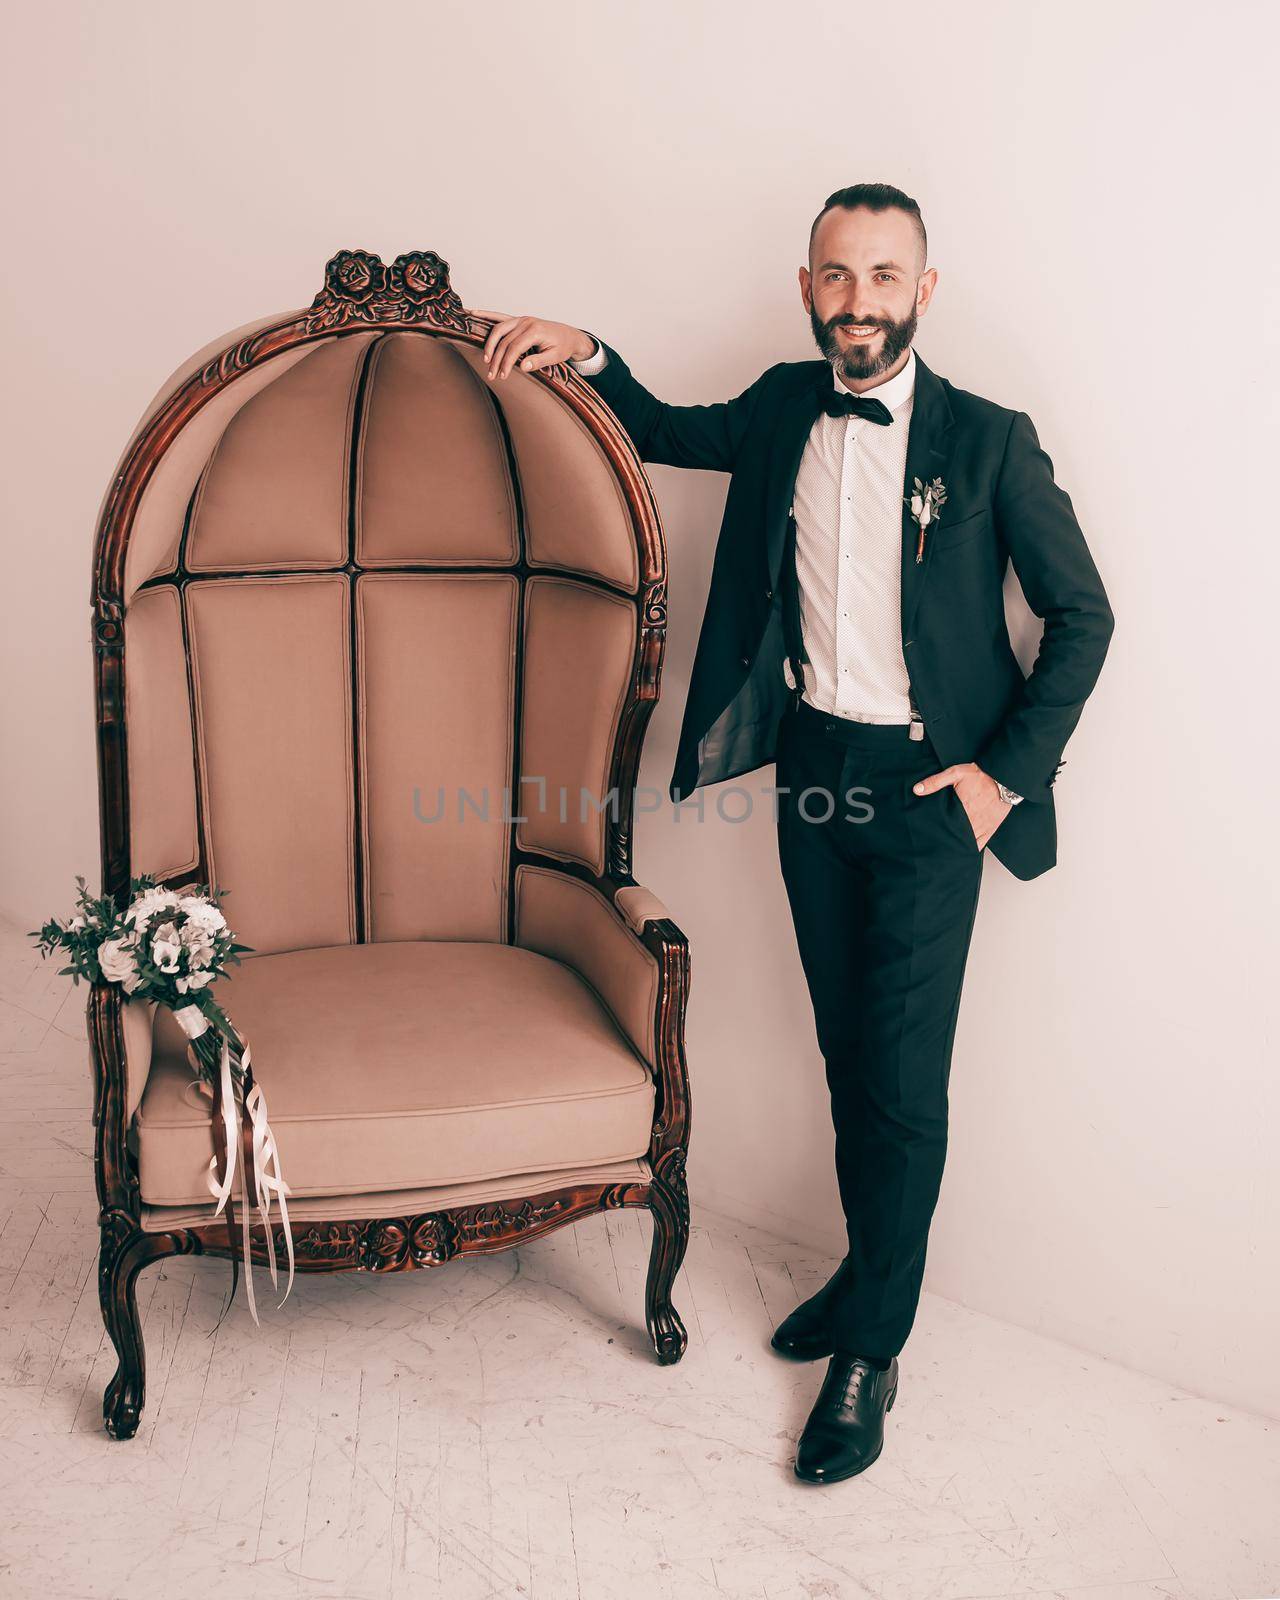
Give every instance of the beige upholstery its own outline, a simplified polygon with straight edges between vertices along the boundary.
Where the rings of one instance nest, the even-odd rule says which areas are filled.
[[[214,879],[231,890],[223,908],[239,935],[260,952],[345,942],[355,937],[354,814],[351,764],[349,583],[339,575],[210,580],[186,590],[209,865]]]
[[[657,959],[639,942],[596,889],[562,872],[524,864],[515,870],[517,943],[571,966],[589,982],[638,1052],[652,1065],[657,1066],[655,1022],[659,977]]]
[[[654,1081],[583,980],[559,962],[509,945],[416,941],[339,947],[248,959],[226,987],[224,1000],[252,1045],[287,1181],[299,1196],[356,1193],[526,1173],[575,1162],[608,1162],[641,1155],[650,1143],[654,1104]],[[172,1206],[207,1197],[205,1176],[211,1154],[208,1096],[196,1085],[185,1057],[185,1040],[167,1011],[155,1018],[153,1063],[137,1119],[140,1186],[144,1202]]]
[[[188,505],[214,445],[229,422],[251,399],[317,348],[305,346],[289,351],[240,376],[217,394],[189,421],[163,455],[144,489],[130,536],[125,565],[124,600],[129,605],[142,583],[158,574],[174,572]]]
[[[198,822],[186,744],[193,745],[207,860],[235,897],[227,902],[241,936],[261,954],[367,938],[506,938],[509,829],[482,820],[515,816],[519,844],[602,872],[610,764],[636,653],[638,559],[635,535],[614,469],[583,424],[529,376],[512,373],[497,400],[473,348],[453,339],[410,332],[359,332],[310,344],[237,377],[190,421],[160,460],[140,507],[126,562],[126,674],[166,672],[168,682],[139,690],[136,725],[143,750],[129,772],[134,872],[177,869]],[[190,658],[196,716],[184,724],[175,662]],[[186,581],[181,608],[169,585],[184,524]],[[516,720],[521,722],[520,774],[514,773]],[[445,812],[435,819],[440,783],[447,788]]]
[[[129,732],[127,755],[131,791],[147,801],[134,807],[131,839],[137,859],[148,862],[157,876],[176,875],[196,867],[199,857],[194,745],[179,593],[175,587],[166,586],[139,593],[125,615],[125,644],[131,669],[126,680],[126,720]]]
[[[343,1219],[351,1220],[413,1217],[454,1207],[470,1207],[513,1201],[513,1186],[523,1195],[533,1196],[566,1188],[647,1183],[652,1179],[652,1168],[645,1156],[615,1162],[578,1165],[523,1174],[515,1187],[508,1176],[409,1189],[371,1191],[347,1196],[296,1196],[289,1200],[289,1216],[298,1238],[298,1223]],[[145,1203],[140,1207],[143,1231],[158,1232],[190,1226],[208,1219],[208,1205],[152,1206]]]
[[[520,844],[603,871],[608,758],[614,744],[635,648],[635,609],[620,598],[558,577],[534,576],[526,585],[526,672],[523,711],[522,788],[517,836]],[[584,659],[597,663],[591,675],[581,671]]]
[[[158,1008],[154,1002],[122,1001],[120,1009],[122,1043],[124,1056],[125,1096],[126,1117],[131,1119],[141,1102],[151,1068],[152,1058],[154,1017]]]
[[[509,566],[520,553],[516,497],[497,411],[451,341],[405,336],[380,340],[373,354],[359,460],[361,511],[356,556],[367,567],[413,562]]]
[[[220,437],[201,478],[192,513],[186,560],[191,572],[335,567],[344,560],[347,545],[349,464],[347,455],[360,373],[368,344],[347,339],[319,345],[236,413]]]
[[[626,701],[635,681],[641,605],[638,539],[618,475],[593,433],[563,399],[524,373],[492,384],[475,345],[430,331],[361,327],[317,339],[235,374],[172,438],[143,489],[124,560],[125,706],[130,871],[180,879],[199,873],[228,889],[223,910],[253,953],[216,993],[250,1043],[289,1185],[298,1200],[338,1206],[337,1196],[466,1193],[522,1175],[640,1171],[654,1131],[658,963],[637,937],[648,902],[614,902],[590,877],[607,871],[609,789]],[[209,1096],[198,1090],[171,1015],[125,1006],[126,1092],[143,1201],[158,1217],[208,1206]],[[516,847],[541,858],[512,867]]]
[[[628,510],[616,475],[608,466],[602,449],[583,423],[541,386],[514,372],[502,381],[485,379],[483,355],[477,347],[455,344],[457,355],[501,400],[504,419],[520,469],[528,558],[531,565],[564,567],[595,576],[631,592],[638,584],[638,556]]]
[[[362,577],[357,588],[360,699],[363,715],[361,794],[371,939],[446,938],[503,940],[505,932],[511,806],[504,803],[514,756],[516,639],[519,620],[519,583],[507,574],[393,575],[375,572]],[[451,666],[466,661],[468,672],[459,682]],[[450,685],[448,692],[424,693],[426,685]]]
[[[640,885],[631,885],[620,889],[616,896],[616,906],[632,929],[638,933],[648,922],[669,919],[671,914],[664,903],[650,890]]]

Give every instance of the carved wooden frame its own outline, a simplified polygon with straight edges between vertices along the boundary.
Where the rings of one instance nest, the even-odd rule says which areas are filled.
[[[483,345],[494,322],[467,312],[450,284],[448,264],[433,252],[408,252],[387,266],[371,252],[342,250],[326,264],[324,285],[308,309],[263,327],[221,351],[153,408],[110,486],[96,529],[92,594],[103,893],[126,891],[131,874],[125,720],[124,579],[126,549],[142,493],[162,456],[193,415],[238,377],[288,349],[344,332],[412,330]],[[504,1200],[408,1216],[314,1222],[294,1229],[298,1271],[396,1271],[437,1266],[458,1256],[501,1250],[590,1214],[622,1207],[647,1207],[654,1220],[646,1293],[646,1324],[660,1363],[674,1363],[683,1355],[688,1337],[670,1295],[687,1246],[690,1220],[685,1166],[691,1113],[683,1038],[690,972],[687,940],[672,920],[656,916],[631,933],[657,960],[655,1117],[647,1159],[652,1176],[632,1182],[589,1184],[530,1194],[514,1187]],[[95,1178],[100,1210],[99,1290],[102,1315],[120,1362],[104,1396],[104,1423],[113,1439],[134,1436],[145,1400],[145,1356],[136,1300],[136,1275],[151,1262],[176,1254],[230,1255],[232,1249],[223,1220],[157,1232],[143,1229],[137,1169],[129,1148],[121,995],[114,985],[94,985],[88,1001],[88,1028],[94,1076]],[[646,725],[658,696],[665,639],[665,551],[658,513],[643,466],[614,413],[571,368],[559,363],[528,375],[557,394],[589,428],[616,474],[630,514],[639,556],[636,650],[610,764],[609,784],[618,804],[605,807],[605,865],[602,873],[520,846],[512,832],[509,872],[526,862],[575,877],[600,893],[614,910],[618,890],[631,885],[631,833],[636,775]],[[251,1238],[254,1261],[268,1261],[268,1242],[259,1221]],[[202,881],[207,873],[202,838],[198,865],[172,882]],[[283,1261],[283,1233],[277,1229],[270,1244]]]

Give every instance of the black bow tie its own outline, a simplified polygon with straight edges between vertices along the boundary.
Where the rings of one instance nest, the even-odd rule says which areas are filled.
[[[824,390],[822,396],[822,406],[827,415],[834,417],[857,415],[887,426],[892,420],[891,412],[881,400],[833,390]]]

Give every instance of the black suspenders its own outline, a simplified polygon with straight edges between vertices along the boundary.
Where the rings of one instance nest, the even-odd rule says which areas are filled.
[[[793,503],[788,511],[788,522],[781,567],[781,591],[784,637],[787,657],[794,682],[793,694],[796,702],[800,700],[805,684],[803,665],[809,659],[804,648],[800,610],[799,585],[796,565],[797,525]]]

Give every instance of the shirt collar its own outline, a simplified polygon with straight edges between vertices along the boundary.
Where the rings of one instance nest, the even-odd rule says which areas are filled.
[[[864,397],[880,399],[892,413],[913,396],[916,376],[916,353],[911,347],[906,364],[892,377],[861,392]],[[832,369],[834,384],[837,392],[853,393],[841,379],[834,365]]]

